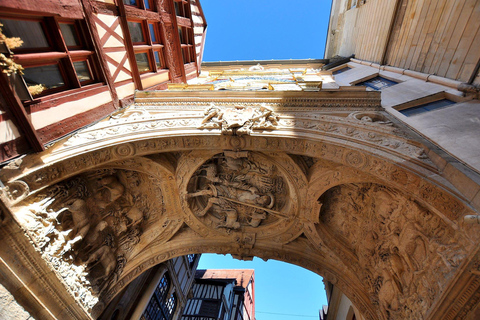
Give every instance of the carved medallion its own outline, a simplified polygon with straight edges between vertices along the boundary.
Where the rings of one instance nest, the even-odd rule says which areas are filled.
[[[207,224],[219,228],[225,228],[229,232],[233,230],[264,227],[289,218],[289,209],[291,205],[289,197],[289,189],[285,178],[276,165],[270,162],[262,155],[245,151],[225,151],[206,161],[193,175],[188,184],[185,198],[191,211],[198,217],[208,221]]]

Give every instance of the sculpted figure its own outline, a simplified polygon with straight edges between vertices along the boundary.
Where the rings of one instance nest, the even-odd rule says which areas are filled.
[[[199,128],[204,128],[209,129],[214,128],[218,128],[220,127],[223,120],[223,113],[219,107],[215,106],[215,104],[211,103],[209,108],[204,112],[204,117]]]
[[[259,122],[255,124],[255,128],[266,129],[273,129],[278,125],[278,121],[279,119],[278,115],[274,114],[274,111],[268,107],[264,104],[262,104],[258,110],[257,109],[256,116],[252,119],[254,120],[253,122],[259,121]]]
[[[65,244],[61,254],[63,254],[71,250],[74,245],[78,242],[84,239],[90,229],[90,219],[88,214],[88,210],[86,201],[79,199],[73,199],[66,207],[71,213],[73,228],[66,233],[68,234],[65,238],[65,240],[70,239]]]
[[[401,291],[397,283],[390,272],[386,269],[382,270],[383,283],[378,293],[379,302],[381,307],[388,311],[396,311],[400,308],[399,294],[401,294]]]
[[[107,279],[112,273],[115,269],[117,260],[116,258],[116,254],[113,248],[108,245],[103,245],[91,254],[89,258],[85,263],[87,266],[86,270],[89,272],[99,264],[102,268],[100,268],[104,271],[100,273],[96,279],[97,282],[101,282]]]
[[[249,221],[247,222],[253,227],[258,227],[262,221],[263,220],[267,218],[267,216],[266,212],[258,213],[260,212],[254,211]]]
[[[238,214],[236,210],[234,209],[229,209],[224,211],[225,216],[225,220],[217,225],[217,228],[238,229],[241,227],[240,223],[236,220],[238,220]]]
[[[276,174],[275,169],[271,164],[264,164],[253,160],[247,152],[224,152],[224,154],[218,155],[198,169],[196,174],[192,178],[191,191],[184,196],[187,200],[195,215],[199,217],[204,217],[210,212],[211,216],[216,218],[217,227],[237,230],[242,226],[259,227],[263,221],[269,219],[274,216],[285,217],[285,214],[275,210],[274,206],[281,207],[282,201],[279,205],[276,201],[276,193],[285,191],[283,180]]]
[[[99,179],[98,183],[99,187],[94,194],[90,201],[93,201],[93,205],[97,206],[101,209],[105,209],[108,205],[112,203],[123,195],[125,188],[118,180],[115,176],[111,175]]]

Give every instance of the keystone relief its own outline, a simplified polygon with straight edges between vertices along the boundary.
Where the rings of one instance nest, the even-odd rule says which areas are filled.
[[[245,151],[241,152],[230,152],[226,151],[215,156],[206,162],[194,173],[189,182],[185,198],[192,212],[198,217],[208,219],[211,225],[217,228],[225,228],[228,232],[245,227],[256,228],[269,225],[283,219],[288,218],[288,188],[285,179],[274,164],[270,163],[263,157],[258,154]]]
[[[253,130],[271,130],[277,127],[279,118],[272,110],[263,103],[259,107],[253,106],[236,105],[232,107],[221,108],[212,103],[204,112],[204,116],[198,129],[221,129],[223,135],[250,135]]]

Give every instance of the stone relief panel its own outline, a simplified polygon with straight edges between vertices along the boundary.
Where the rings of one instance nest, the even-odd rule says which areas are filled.
[[[264,103],[259,106],[250,106],[239,104],[229,107],[220,107],[213,103],[204,111],[204,116],[198,129],[221,129],[223,135],[250,135],[253,130],[270,130],[275,129],[278,124],[279,117],[273,110]]]
[[[218,229],[225,229],[228,234],[233,230],[245,231],[251,229],[265,229],[280,224],[286,220],[290,220],[296,199],[290,197],[291,190],[285,176],[277,166],[261,154],[247,151],[225,151],[215,155],[200,166],[194,173],[188,182],[184,199],[190,211],[208,226]]]
[[[407,198],[395,189],[371,183],[341,185],[331,188],[318,199],[322,205],[320,213],[320,223],[316,229],[319,234],[328,233],[336,244],[332,248],[341,257],[353,257],[353,261],[344,261],[354,269],[368,289],[372,301],[388,319],[423,319],[443,288],[465,257],[467,242],[439,217],[415,201]],[[338,252],[340,247],[345,249],[347,253]]]
[[[138,252],[137,246],[142,240],[142,236],[163,214],[163,198],[159,182],[145,174],[134,171],[113,169],[101,169],[88,172],[52,186],[31,198],[26,199],[23,207],[15,213],[16,218],[25,229],[44,258],[50,265],[88,312],[97,304],[99,296],[118,280],[128,260]]]

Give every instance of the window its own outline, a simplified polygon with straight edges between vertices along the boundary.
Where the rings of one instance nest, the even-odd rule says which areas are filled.
[[[194,254],[190,254],[186,256],[188,257],[187,258],[189,265],[189,266],[191,269],[193,265],[195,260],[196,255]]]
[[[181,45],[182,55],[184,64],[187,64],[195,61],[195,55],[193,37],[193,32],[191,28],[183,27],[178,27],[178,31]]]
[[[335,71],[333,71],[332,75],[333,73],[333,75],[337,75],[347,71],[351,69],[350,67],[346,66],[346,67],[339,69]]]
[[[374,90],[378,91],[383,89],[394,85],[398,83],[379,76],[373,78],[356,84],[356,86],[366,86]]]
[[[169,315],[172,316],[174,314],[176,307],[177,302],[175,294],[172,293],[166,304],[166,308],[168,312]]]
[[[217,318],[217,317],[219,313],[220,301],[218,300],[202,300],[199,312],[199,316],[204,317]]]
[[[138,70],[141,74],[149,72],[157,72],[166,68],[163,51],[164,47],[161,40],[161,36],[159,30],[159,22],[141,21],[128,21],[128,26],[135,54],[135,58]]]
[[[187,0],[174,0],[175,13],[177,17],[178,16],[187,18],[191,18],[191,15],[190,6]]]
[[[82,21],[76,20],[63,20],[52,18],[25,18],[17,19],[13,17],[1,16],[0,21],[4,34],[8,37],[18,37],[24,42],[21,46],[13,50],[15,61],[24,67],[24,79],[33,97],[38,97],[69,89],[78,88],[99,81],[95,52],[85,36],[87,30]]]
[[[446,107],[456,103],[455,102],[447,99],[444,99],[440,100],[424,104],[401,110],[399,110],[399,112],[408,117],[438,109]]]
[[[167,298],[170,287],[170,280],[167,274],[165,274],[160,281],[151,298],[145,310],[140,319],[143,320],[171,320],[176,308],[177,300],[175,294],[173,293]]]
[[[132,6],[142,9],[147,10],[153,10],[154,8],[154,1],[152,0],[123,0],[123,2],[125,5]]]

